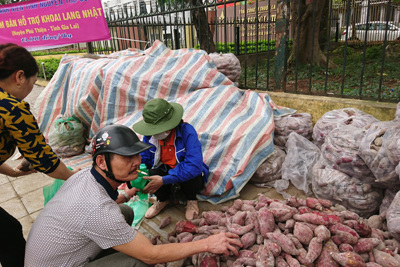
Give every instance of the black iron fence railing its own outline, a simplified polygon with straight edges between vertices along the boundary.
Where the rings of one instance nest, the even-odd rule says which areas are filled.
[[[392,102],[400,102],[400,69],[398,64],[400,57],[400,5],[392,1],[372,0],[365,1],[351,0],[343,1],[339,6],[335,0],[249,0],[245,1],[227,0],[190,0],[186,1],[170,0],[151,0],[139,5],[126,6],[122,8],[107,6],[105,11],[112,38],[110,41],[92,42],[88,48],[89,52],[106,54],[130,48],[146,49],[156,40],[161,40],[171,49],[190,48],[202,49],[208,52],[234,53],[239,59],[242,67],[242,74],[239,84],[240,88],[342,97]]]

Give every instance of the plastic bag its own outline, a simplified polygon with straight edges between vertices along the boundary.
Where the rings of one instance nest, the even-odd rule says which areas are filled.
[[[383,121],[374,123],[366,127],[366,132],[360,143],[360,155],[368,166],[374,175],[378,184],[385,188],[395,188],[400,189],[400,181],[395,169],[400,161],[400,125],[399,121]]]
[[[400,242],[400,192],[397,192],[391,204],[388,209],[386,214],[387,226],[390,233],[396,240]]]
[[[50,201],[53,196],[54,196],[59,189],[64,183],[66,181],[62,180],[56,179],[51,184],[43,187],[44,205],[46,205],[48,201]]]
[[[316,123],[314,127],[312,136],[314,144],[315,144],[319,147],[321,147],[325,140],[326,135],[333,129],[347,125],[352,125],[361,128],[374,122],[379,121],[375,117],[360,110],[353,108],[343,108],[345,109],[333,110],[325,113]]]
[[[149,201],[149,196],[150,195],[139,192],[137,194],[127,202],[123,204],[130,206],[133,210],[134,214],[134,218],[133,222],[131,226],[134,227],[138,225],[143,219],[146,212],[150,206],[151,205]]]
[[[387,217],[386,216],[387,211],[391,203],[392,203],[395,196],[397,192],[398,191],[387,189],[386,188],[384,195],[384,197],[381,204],[379,208],[379,215],[383,218]]]
[[[280,179],[282,175],[281,171],[284,160],[286,155],[285,152],[276,146],[274,148],[274,152],[258,167],[256,171],[253,175],[249,182],[259,187],[273,187],[275,180]]]
[[[74,117],[67,118],[60,115],[55,121],[55,125],[53,129],[49,135],[49,143],[53,150],[59,157],[63,158],[78,155],[84,152],[85,146],[86,141],[84,135],[84,127],[82,123]]]
[[[329,132],[325,139],[325,143],[321,147],[322,156],[323,156],[329,166],[350,176],[361,180],[365,183],[371,184],[375,183],[375,178],[370,169],[360,156],[360,141],[364,136],[365,132],[361,129],[351,125],[346,125],[339,128],[336,128]]]
[[[287,140],[291,132],[295,132],[309,140],[311,139],[313,131],[313,127],[312,118],[311,114],[307,113],[297,113],[289,115],[278,117],[274,117],[275,128],[274,133],[274,145],[275,145],[282,149],[285,149]]]
[[[396,110],[395,117],[396,120],[400,120],[400,102],[398,102]]]
[[[314,165],[312,172],[312,188],[314,193],[317,198],[323,198],[331,201],[335,204],[339,204],[356,213],[363,217],[368,217],[375,214],[378,210],[382,201],[383,195],[383,190],[364,183],[358,179],[350,177],[350,176],[338,170],[331,168],[325,161],[323,157]]]
[[[319,148],[310,141],[304,137],[292,131],[289,136],[286,146],[287,154],[282,166],[282,179],[290,180],[293,185],[298,189],[304,191],[305,194],[310,195],[313,193],[309,187],[312,181],[312,168],[315,163],[319,160],[321,152]]]

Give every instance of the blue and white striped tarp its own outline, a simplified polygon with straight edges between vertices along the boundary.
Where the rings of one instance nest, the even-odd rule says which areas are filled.
[[[113,123],[130,126],[141,119],[141,110],[146,102],[154,98],[163,98],[169,101],[180,103],[185,109],[183,120],[194,126],[198,133],[203,149],[204,161],[210,168],[210,174],[206,188],[199,198],[214,203],[219,203],[236,197],[258,167],[273,151],[274,116],[280,116],[294,113],[294,110],[275,105],[268,94],[238,89],[231,81],[218,71],[205,52],[191,49],[169,50],[162,42],[157,41],[146,51],[134,50],[126,50],[96,59],[66,56],[62,60],[58,70],[39,98],[38,119],[41,129],[47,138],[57,115],[74,116],[81,120],[89,129],[89,140],[102,126]],[[67,165],[76,168],[92,165],[90,155],[84,154],[63,160]]]

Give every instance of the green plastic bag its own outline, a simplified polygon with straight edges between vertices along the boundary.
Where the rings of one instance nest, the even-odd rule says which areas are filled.
[[[55,195],[58,190],[63,184],[65,181],[63,180],[55,179],[52,184],[48,185],[43,187],[44,203],[45,206],[49,200]]]
[[[63,180],[55,179],[52,184],[48,185],[43,187],[44,205],[46,205],[49,200],[54,196],[59,189],[64,183],[65,181]],[[72,168],[68,167],[67,167],[68,169],[73,170]]]
[[[130,200],[128,202],[124,203],[132,208],[134,213],[134,218],[133,222],[131,226],[133,227],[138,225],[143,219],[146,212],[150,206],[149,197],[149,195],[141,192],[138,192],[136,196],[135,196]]]

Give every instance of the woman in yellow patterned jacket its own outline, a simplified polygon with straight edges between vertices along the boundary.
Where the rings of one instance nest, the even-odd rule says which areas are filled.
[[[38,126],[36,119],[30,111],[29,104],[23,100],[32,90],[39,70],[36,62],[32,55],[24,48],[13,44],[0,44],[0,173],[13,177],[29,174],[31,171],[24,171],[20,170],[21,164],[14,169],[4,162],[11,157],[17,148],[25,159],[28,160],[36,171],[42,172],[54,178],[65,180],[73,174],[58,157],[46,143],[45,139]],[[10,266],[23,266],[25,249],[25,240],[22,233],[22,227],[18,220],[13,217],[0,207],[0,262],[3,267]]]

